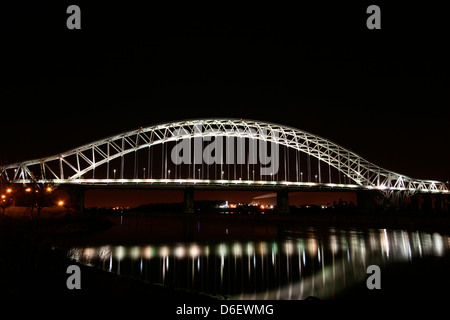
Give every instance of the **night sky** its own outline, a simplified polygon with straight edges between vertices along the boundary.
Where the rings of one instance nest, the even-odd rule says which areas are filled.
[[[3,164],[51,155],[121,132],[166,121],[194,118],[225,117],[257,119],[289,125],[330,139],[384,168],[416,178],[450,181],[449,158],[449,90],[450,86],[448,38],[449,28],[444,10],[435,4],[393,6],[378,1],[381,11],[381,30],[367,30],[366,25],[368,3],[285,7],[240,8],[184,7],[143,7],[127,3],[96,6],[79,1],[81,12],[81,30],[67,30],[66,25],[66,7],[74,3],[19,5],[2,9],[1,25],[2,39],[2,78],[0,141],[0,154]]]

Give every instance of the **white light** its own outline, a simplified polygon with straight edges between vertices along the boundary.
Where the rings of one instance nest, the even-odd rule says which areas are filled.
[[[185,251],[186,251],[184,246],[182,245],[178,246],[174,251],[174,255],[178,258],[180,259],[184,257],[185,255]]]
[[[94,248],[88,248],[84,249],[83,253],[83,257],[87,260],[89,261],[95,257],[96,253],[96,249]]]
[[[227,248],[226,244],[222,244],[224,243],[220,244],[219,245],[217,249],[218,254],[222,257],[224,257],[227,253]]]
[[[438,233],[434,233],[432,237],[434,253],[437,256],[443,256],[444,252],[444,244],[443,237]]]
[[[105,261],[109,259],[111,255],[111,250],[110,246],[101,246],[99,250],[99,258],[103,261]]]
[[[285,242],[285,251],[286,255],[290,256],[291,255],[293,254],[294,248],[293,243],[289,240]]]
[[[189,249],[189,253],[192,258],[194,258],[200,256],[201,252],[200,247],[198,245],[194,244],[192,244]]]
[[[254,248],[253,243],[249,242],[247,245],[247,255],[249,255],[249,256],[254,254]]]
[[[118,246],[115,251],[115,255],[118,260],[122,260],[125,256],[125,252],[126,252],[124,247],[122,246]]]
[[[168,247],[166,246],[164,246],[160,248],[159,253],[161,257],[165,257],[169,255],[169,251],[170,252]]]
[[[240,243],[237,242],[233,244],[233,254],[237,256],[241,256],[242,254],[242,247]]]
[[[130,256],[134,259],[138,259],[140,256],[140,251],[139,247],[136,246],[131,249]]]

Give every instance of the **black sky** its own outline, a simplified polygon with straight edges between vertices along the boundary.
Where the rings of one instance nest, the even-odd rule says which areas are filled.
[[[392,6],[379,2],[382,13],[382,30],[366,29],[366,9],[369,4],[346,5],[321,3],[316,6],[245,8],[179,7],[143,7],[129,3],[94,5],[81,2],[82,30],[66,29],[66,7],[73,3],[19,5],[2,10],[2,74],[0,155],[3,162],[12,162],[55,154],[116,133],[160,122],[189,118],[222,117],[259,119],[293,126],[325,137],[388,169],[414,177],[445,181],[450,179],[449,160],[449,90],[450,86],[447,18],[443,9],[434,4]]]

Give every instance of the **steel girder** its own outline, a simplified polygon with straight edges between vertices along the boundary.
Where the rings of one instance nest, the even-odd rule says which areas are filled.
[[[256,120],[240,119],[192,119],[159,124],[126,132],[105,138],[53,156],[6,165],[1,168],[2,176],[13,183],[26,183],[32,181],[51,181],[55,183],[84,183],[83,175],[103,165],[108,165],[110,161],[141,149],[168,142],[189,138],[216,136],[249,138],[272,142],[303,152],[335,168],[355,182],[361,188],[382,190],[388,197],[398,190],[410,194],[418,192],[448,193],[448,189],[444,182],[414,179],[382,168],[374,164],[355,153],[329,140],[302,130],[278,124]],[[70,176],[64,173],[64,169],[72,171]],[[39,177],[35,175],[33,171],[40,171]],[[39,166],[38,170],[30,169]]]

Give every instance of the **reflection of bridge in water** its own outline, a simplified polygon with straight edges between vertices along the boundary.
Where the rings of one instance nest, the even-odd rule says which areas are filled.
[[[429,256],[442,256],[448,253],[450,246],[450,238],[436,233],[397,231],[382,229],[373,229],[365,232],[347,229],[332,229],[322,230],[310,228],[286,231],[283,236],[268,237],[264,240],[240,240],[222,235],[222,240],[158,241],[137,245],[103,245],[71,248],[68,252],[69,257],[81,263],[95,266],[104,270],[145,280],[152,283],[157,283],[185,290],[230,297],[234,299],[303,299],[309,296],[329,298],[350,286],[365,281],[367,267],[372,264],[382,266],[397,262],[407,262],[413,259]]]
[[[12,183],[28,184],[33,183],[78,186],[83,192],[85,188],[180,188],[185,190],[185,211],[193,211],[193,189],[248,190],[265,190],[276,191],[278,195],[278,210],[287,212],[289,205],[288,191],[317,190],[358,191],[358,204],[370,202],[363,191],[381,193],[392,203],[396,205],[409,196],[419,193],[436,195],[442,203],[441,195],[448,194],[448,187],[444,182],[414,179],[382,168],[337,144],[316,135],[301,130],[267,122],[237,119],[199,119],[172,122],[141,128],[106,138],[53,156],[6,165],[1,168],[2,177]],[[84,205],[84,193],[72,188],[72,193],[80,204]]]

